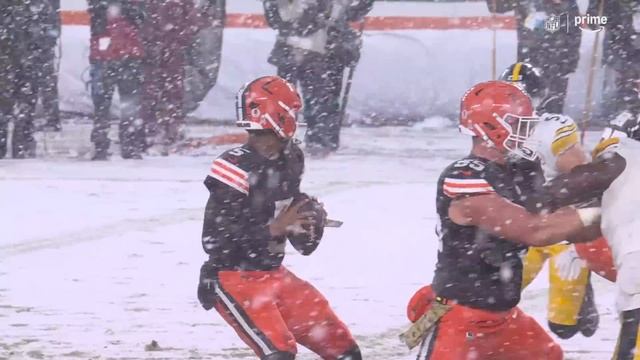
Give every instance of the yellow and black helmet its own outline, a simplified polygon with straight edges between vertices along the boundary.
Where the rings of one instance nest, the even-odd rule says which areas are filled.
[[[500,80],[514,83],[522,88],[533,98],[545,98],[547,91],[547,87],[539,69],[528,63],[524,62],[518,62],[509,66],[501,75]]]

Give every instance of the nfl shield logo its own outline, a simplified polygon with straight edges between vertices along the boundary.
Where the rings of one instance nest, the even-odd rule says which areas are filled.
[[[553,33],[559,30],[560,26],[560,16],[558,15],[552,14],[546,19],[545,24],[545,30],[549,32]]]

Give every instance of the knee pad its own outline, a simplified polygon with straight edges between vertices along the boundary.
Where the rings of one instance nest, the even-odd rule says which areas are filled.
[[[568,339],[574,336],[579,330],[579,325],[565,325],[554,323],[549,321],[548,323],[549,329],[561,339]]]
[[[295,360],[295,354],[287,352],[277,352],[265,356],[260,360]]]
[[[359,348],[357,345],[352,348],[338,357],[338,360],[362,360],[362,356]]]

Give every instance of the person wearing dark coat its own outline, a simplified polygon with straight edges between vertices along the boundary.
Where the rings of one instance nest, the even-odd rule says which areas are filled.
[[[549,86],[549,93],[557,99],[553,104],[549,104],[549,111],[555,113],[564,113],[564,106],[568,85],[568,78],[570,74],[576,71],[579,59],[579,51],[582,34],[580,28],[574,25],[574,17],[581,15],[576,0],[486,0],[491,13],[502,13],[514,11],[517,22],[517,34],[518,40],[517,61],[529,63],[542,71],[542,75]],[[558,26],[554,31],[545,28],[546,21],[554,18],[558,20]]]
[[[295,84],[299,84],[304,100],[304,119],[308,126],[305,136],[306,151],[313,156],[325,156],[339,148],[342,121],[341,102],[345,70],[357,64],[360,55],[361,35],[351,27],[351,22],[362,21],[373,5],[373,0],[348,1],[344,0],[328,0],[312,2],[300,0],[265,0],[263,4],[268,25],[278,32],[274,47],[267,62],[277,67],[278,75]]]
[[[146,141],[147,147],[157,144],[163,146],[173,145],[179,138],[185,119],[185,114],[183,106],[185,89],[184,85],[186,58],[187,51],[199,30],[210,25],[212,21],[209,7],[197,8],[192,0],[149,0],[147,4],[147,18],[143,25],[143,39],[145,46],[146,55],[144,63],[144,77],[141,115],[145,125]]]
[[[38,24],[38,29],[34,41],[37,46],[34,54],[35,72],[35,88],[39,91],[37,95],[41,102],[45,118],[44,129],[54,131],[61,131],[58,89],[58,68],[56,52],[56,46],[60,38],[61,32],[60,9],[60,0],[33,0],[29,2],[32,10],[35,8],[37,13],[33,15],[33,22]]]
[[[0,159],[5,157],[7,153],[8,137],[9,139],[8,127],[14,106],[15,100],[15,93],[17,89],[16,74],[16,65],[19,59],[18,48],[16,44],[16,37],[15,22],[16,16],[15,12],[19,10],[18,1],[12,0],[0,0]]]
[[[59,123],[57,92],[57,78],[54,73],[55,53],[55,47],[60,34],[59,2],[48,0],[32,0],[27,2],[14,2],[12,20],[15,31],[12,35],[14,45],[13,49],[15,60],[13,65],[15,77],[14,107],[12,118],[14,125],[12,137],[12,157],[17,158],[26,158],[35,157],[36,142],[34,136],[35,127],[34,120],[37,102],[41,93],[48,123]]]
[[[62,130],[60,116],[58,86],[58,67],[55,49],[61,35],[60,0],[47,0],[53,11],[49,19],[50,25],[48,29],[48,33],[41,37],[42,47],[42,51],[40,61],[41,67],[39,68],[38,81],[39,93],[46,121],[45,124],[45,129],[53,131],[58,131]]]
[[[610,102],[604,99],[601,118],[607,121],[624,112],[628,112],[636,116],[640,116],[640,67],[640,0],[628,0],[626,1],[605,1],[602,7],[602,15],[607,17],[607,23],[603,25],[605,29],[603,45],[603,65],[612,70],[615,78],[613,97]],[[602,0],[590,0],[589,4],[588,13],[592,15],[599,14]]]
[[[139,114],[142,77],[142,64],[144,52],[140,31],[144,17],[144,2],[140,0],[125,1],[121,0],[89,0],[89,11],[91,19],[90,59],[91,93],[94,106],[94,125],[91,135],[95,150],[92,160],[107,160],[109,156],[110,109],[115,89],[119,91],[120,109],[119,135],[121,156],[125,159],[140,159],[144,146],[144,130]]]

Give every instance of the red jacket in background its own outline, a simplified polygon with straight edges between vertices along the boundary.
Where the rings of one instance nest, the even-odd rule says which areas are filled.
[[[144,48],[141,36],[140,29],[145,17],[144,12],[145,4],[143,0],[88,0],[88,10],[90,17],[90,30],[91,34],[90,45],[90,59],[92,63],[98,61],[116,61],[131,58],[141,60],[144,56]]]
[[[123,17],[119,16],[114,18],[108,18],[105,30],[102,34],[94,34],[90,40],[90,61],[113,61],[127,59],[142,59],[144,56],[144,49],[138,29]]]
[[[148,0],[146,8],[146,19],[143,25],[142,34],[147,52],[147,62],[151,64],[166,67],[173,67],[177,69],[184,67],[186,52],[197,32],[210,23],[205,15],[201,14],[201,9],[196,9],[192,0]]]

